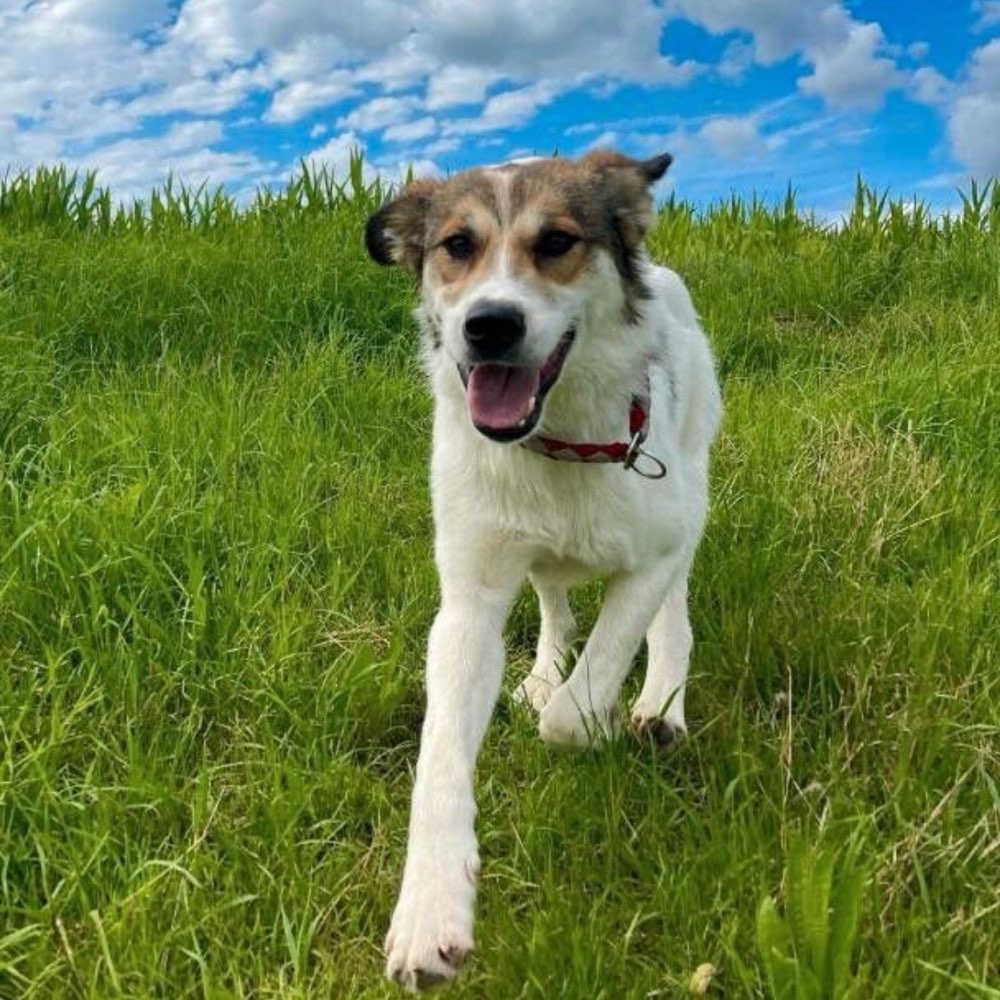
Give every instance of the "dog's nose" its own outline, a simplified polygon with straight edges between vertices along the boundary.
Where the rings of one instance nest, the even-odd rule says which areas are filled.
[[[500,359],[523,340],[525,333],[524,315],[519,308],[505,303],[486,301],[477,304],[471,308],[464,323],[464,335],[473,357],[477,360],[484,361]]]

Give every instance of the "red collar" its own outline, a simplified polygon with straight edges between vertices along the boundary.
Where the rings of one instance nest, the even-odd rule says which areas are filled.
[[[659,479],[666,476],[667,470],[664,463],[641,447],[648,433],[650,399],[648,381],[642,393],[632,397],[629,412],[629,441],[618,441],[607,443],[585,443],[569,442],[546,436],[536,435],[521,443],[527,449],[552,459],[590,463],[618,463],[646,478]],[[652,463],[652,468],[643,469],[637,463],[640,458]]]

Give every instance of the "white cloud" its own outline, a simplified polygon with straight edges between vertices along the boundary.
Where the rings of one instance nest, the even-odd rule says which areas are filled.
[[[913,72],[911,80],[911,95],[917,102],[933,107],[945,105],[952,96],[955,88],[953,83],[932,67],[923,66]]]
[[[727,160],[738,160],[760,150],[763,144],[756,116],[716,116],[707,121],[698,132],[698,137],[708,143],[714,151]]]
[[[715,68],[716,72],[725,79],[738,80],[743,78],[752,66],[754,58],[754,45],[741,39],[734,39],[727,46],[719,62]]]
[[[422,152],[429,156],[438,156],[448,154],[456,151],[461,148],[461,142],[456,136],[440,138],[422,148]]]
[[[365,183],[370,184],[378,177],[391,183],[398,183],[404,179],[408,170],[412,169],[413,175],[419,177],[439,176],[442,172],[437,163],[428,158],[402,155],[375,161],[369,156],[363,139],[354,132],[348,131],[336,136],[306,155],[305,159],[313,166],[327,169],[338,183],[342,183],[348,178],[351,156],[360,151],[364,157],[362,165],[362,176]]]
[[[525,87],[502,92],[490,98],[477,116],[453,120],[444,124],[443,131],[446,135],[453,134],[462,135],[489,132],[521,126],[533,118],[538,109],[552,102],[559,94],[562,88],[552,81],[544,80]]]
[[[970,60],[965,78],[947,112],[947,131],[954,157],[977,177],[988,178],[1000,175],[1000,39],[996,39],[974,51]]]
[[[403,36],[398,43],[377,56],[358,65],[355,70],[358,82],[373,85],[384,93],[397,93],[423,86],[429,76],[441,70],[440,63],[426,52],[426,47],[417,31]]]
[[[552,0],[542,5],[535,0],[426,0],[413,6],[422,8],[417,24],[427,50],[444,65],[478,68],[512,80],[537,79],[539,67],[544,66],[546,78],[579,80],[589,75],[676,85],[686,82],[694,72],[694,64],[680,66],[659,51],[659,38],[668,15],[659,5],[643,2],[611,3],[606,0]]]
[[[189,46],[216,65],[229,61],[243,63],[255,58],[259,52],[295,52],[300,69],[319,70],[321,65],[375,56],[405,37],[414,24],[415,6],[400,0],[367,0],[363,3],[336,3],[313,0],[184,0],[172,37],[177,43]]]
[[[122,50],[127,48],[128,35],[114,27],[119,20],[114,11],[109,11],[109,23],[103,26],[93,11],[74,22],[65,22],[69,6],[49,2],[29,7],[12,16],[8,14],[0,40],[0,105],[6,113],[38,119],[48,117],[58,118],[83,95],[88,99],[95,93],[106,93],[137,86],[136,67],[123,65]]]
[[[615,5],[602,0],[555,0],[540,7],[535,0],[369,0],[356,4],[313,0],[0,0],[0,106],[7,116],[0,131],[0,156],[17,161],[78,156],[83,149],[120,148],[123,140],[144,141],[152,121],[181,114],[201,117],[251,114],[268,125],[280,127],[365,95],[365,105],[340,112],[339,129],[363,135],[384,130],[386,142],[402,143],[434,138],[439,151],[453,150],[453,136],[522,126],[561,94],[581,86],[612,89],[623,82],[680,87],[705,68],[691,61],[679,63],[658,50],[661,32],[669,16],[659,3],[641,0]],[[483,108],[450,127],[446,136],[430,114],[464,106]],[[253,168],[253,156],[226,162],[227,173],[239,162]]]
[[[429,138],[437,133],[437,123],[433,117],[427,116],[412,122],[391,126],[383,132],[382,139],[387,142],[410,142]]]
[[[443,172],[435,161],[427,158],[404,159],[380,162],[377,166],[380,174],[384,179],[392,183],[398,183],[406,180],[411,173],[413,178],[434,178],[442,176]]]
[[[881,54],[888,50],[881,27],[876,22],[860,22],[854,19],[842,3],[827,0],[722,0],[671,0],[671,9],[715,33],[743,30],[752,34],[755,59],[766,66],[797,54],[813,71],[798,82],[803,92],[815,94],[831,106],[872,108],[878,106],[888,90],[902,85],[904,81],[893,60]]]
[[[340,128],[361,133],[393,128],[390,141],[431,136],[429,113],[463,105],[484,105],[482,117],[463,121],[462,130],[483,132],[524,124],[559,95],[584,84],[592,89],[626,83],[681,86],[704,68],[693,62],[677,62],[659,51],[660,35],[669,15],[659,4],[643,0],[615,5],[603,0],[555,0],[540,7],[534,0],[370,0],[360,4],[332,3],[327,0],[43,0],[4,1],[0,11],[0,106],[10,115],[31,120],[37,145],[69,152],[72,143],[97,143],[139,133],[148,118],[182,113],[203,116],[251,110],[250,97],[266,98],[263,122],[276,126],[297,122],[321,109],[366,95],[367,106],[341,114]],[[5,127],[3,141],[6,152],[19,152],[25,129]],[[406,128],[411,119],[422,116],[422,125]]]
[[[913,99],[942,109],[955,155],[968,165],[992,162],[989,146],[996,96],[971,67],[966,82],[952,84],[928,65],[904,73],[895,60],[923,60],[927,46],[890,47],[879,25],[851,13],[858,8],[847,0],[554,0],[376,0],[353,4],[327,0],[0,0],[0,160],[26,164],[60,158],[72,163],[95,163],[125,188],[162,179],[168,168],[247,187],[293,167],[298,136],[309,132],[312,156],[344,172],[351,146],[367,143],[374,171],[409,157],[437,170],[436,158],[499,144],[498,156],[508,151],[506,130],[522,130],[566,94],[585,90],[591,101],[609,97],[628,83],[642,88],[664,113],[618,122],[592,122],[566,130],[581,142],[596,136],[628,146],[636,155],[687,148],[710,162],[764,158],[791,137],[759,109],[750,116],[718,115],[684,123],[670,112],[670,89],[696,78],[743,80],[751,66],[797,57],[803,66],[800,92],[817,95],[832,108],[873,108],[891,88],[904,88]],[[735,33],[715,68],[660,53],[663,28],[680,15],[717,33]],[[237,128],[234,119],[266,125],[275,144],[288,149],[276,164],[235,146],[260,142],[260,129]],[[983,26],[993,22],[1000,0],[981,0],[974,8]],[[554,141],[521,135],[518,143]],[[167,125],[180,114],[195,121]]]
[[[620,148],[623,146],[623,136],[617,131],[609,129],[599,133],[596,137],[588,141],[585,147],[586,151]]]
[[[183,112],[199,115],[219,115],[240,107],[250,94],[271,89],[275,83],[264,67],[240,68],[230,69],[208,76],[189,78],[178,74],[175,67],[169,66],[161,79],[149,74],[154,81],[148,91],[135,98],[128,97],[119,99],[117,105],[123,119],[130,124],[151,116],[176,114]]]
[[[701,24],[713,33],[725,33],[736,30],[744,30],[753,34],[756,56],[760,63],[772,64],[824,39],[826,34],[819,20],[828,9],[842,9],[839,4],[830,4],[823,0],[801,0],[795,4],[783,0],[712,0],[711,4],[700,0],[672,0],[673,9],[687,18]]]
[[[596,132],[600,130],[600,125],[595,122],[585,122],[569,126],[564,132],[568,136],[584,135],[590,133]]]
[[[273,166],[251,153],[214,151],[210,147],[222,138],[222,126],[218,121],[197,120],[173,124],[162,136],[141,139],[129,138],[109,143],[93,153],[74,158],[67,158],[71,166],[96,170],[101,183],[111,187],[117,198],[126,200],[147,195],[151,187],[162,183],[168,174],[172,174],[180,181],[193,187],[205,183],[213,185],[244,181],[248,176],[259,175]]]
[[[421,106],[421,102],[413,95],[403,97],[379,97],[356,107],[348,114],[340,118],[337,123],[340,128],[355,129],[361,132],[373,132],[406,122]]]
[[[452,65],[445,67],[430,77],[427,89],[426,105],[429,110],[437,110],[458,105],[482,103],[485,99],[488,87],[497,80],[497,73],[467,66]]]
[[[280,122],[290,122],[298,120],[313,110],[340,102],[359,93],[358,88],[353,84],[352,75],[348,70],[330,71],[326,78],[320,81],[307,80],[297,81],[282,87],[274,93],[271,103],[264,116],[265,121]]]
[[[1000,0],[974,0],[972,7],[973,12],[979,16],[973,27],[975,32],[988,30],[1000,24]]]
[[[678,154],[687,155],[696,147],[696,140],[689,134],[682,132],[664,133],[659,131],[647,132],[640,129],[608,129],[589,141],[582,151],[590,151],[600,149],[615,149],[639,158],[653,156],[668,152],[674,155]]]
[[[365,144],[357,134],[350,130],[335,136],[319,147],[306,154],[304,158],[319,166],[325,167],[338,179],[347,178],[349,171],[350,159],[355,152],[365,153]],[[374,178],[375,172],[366,158],[364,165],[366,180]]]
[[[854,107],[874,109],[880,106],[887,91],[902,84],[903,78],[892,60],[878,56],[878,51],[884,47],[885,41],[882,29],[875,23],[852,22],[845,26],[846,34],[811,47],[808,51],[814,67],[812,74],[800,80],[799,85],[804,92],[818,95],[833,107]]]

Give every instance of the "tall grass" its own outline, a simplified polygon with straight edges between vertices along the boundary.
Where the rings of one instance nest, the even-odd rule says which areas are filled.
[[[62,165],[21,171],[0,178],[0,224],[12,233],[44,228],[62,234],[72,231],[93,233],[105,236],[168,234],[181,230],[198,233],[227,229],[244,220],[259,218],[290,218],[348,208],[358,212],[368,212],[382,202],[386,189],[380,178],[365,182],[361,153],[351,154],[346,178],[339,181],[327,166],[304,160],[282,191],[262,186],[248,205],[241,205],[221,187],[209,188],[207,182],[192,188],[169,177],[162,188],[153,189],[146,200],[134,199],[129,205],[113,200],[110,189],[98,186],[96,172],[70,172]]]
[[[305,166],[286,188],[239,205],[221,190],[170,185],[123,207],[93,180],[55,168],[0,180],[0,997],[371,997],[392,995],[380,978],[380,945],[398,880],[421,705],[421,652],[435,601],[426,477],[429,405],[417,369],[408,280],[363,259],[362,221],[387,193],[355,164],[343,180]],[[714,458],[713,515],[695,572],[691,604],[697,641],[689,706],[694,738],[669,759],[626,741],[578,758],[551,753],[537,741],[531,717],[504,697],[484,749],[478,789],[484,868],[477,956],[453,991],[456,996],[608,998],[682,995],[697,965],[714,964],[716,995],[980,997],[998,995],[1000,849],[998,619],[1000,271],[998,187],[972,187],[952,217],[890,199],[859,184],[853,209],[834,227],[801,213],[791,193],[778,205],[733,198],[700,212],[676,200],[664,205],[650,238],[652,254],[684,274],[717,350],[728,412]],[[516,606],[509,631],[512,681],[529,663],[537,615],[527,598]],[[593,618],[595,589],[577,599],[583,621]]]

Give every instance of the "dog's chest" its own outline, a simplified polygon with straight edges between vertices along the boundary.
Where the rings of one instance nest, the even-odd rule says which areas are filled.
[[[673,509],[673,492],[666,483],[649,484],[618,466],[599,466],[556,462],[524,451],[495,466],[474,465],[438,479],[435,502],[439,531],[462,534],[494,551],[518,549],[532,566],[565,577],[567,583],[590,577],[635,570],[671,549],[680,526],[680,512]]]
[[[634,570],[642,560],[642,545],[639,531],[622,520],[608,516],[608,508],[574,499],[559,508],[508,510],[499,525],[499,534],[511,543],[523,547],[529,554],[532,565],[542,567],[575,580],[594,575]]]

